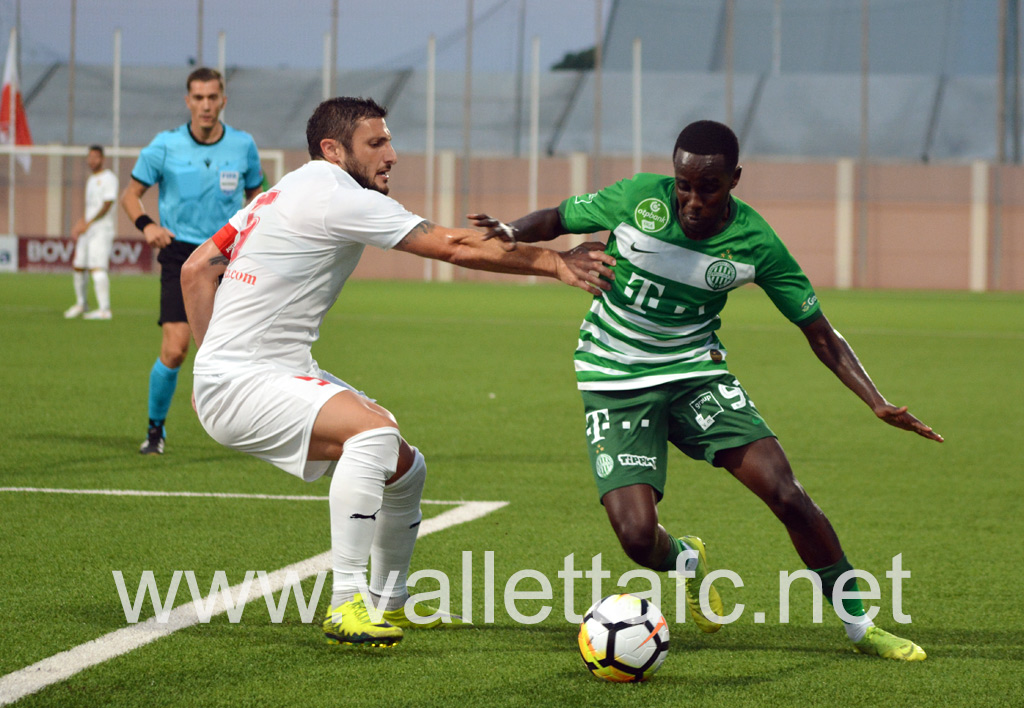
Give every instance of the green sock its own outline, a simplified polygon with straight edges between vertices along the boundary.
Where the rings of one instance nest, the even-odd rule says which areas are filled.
[[[686,548],[680,539],[669,535],[670,541],[670,548],[663,562],[656,570],[660,572],[666,572],[676,569],[676,561],[679,555],[684,552]]]
[[[821,569],[810,569],[821,578],[822,592],[829,603],[833,604],[832,596],[835,585],[838,579],[843,573],[853,569],[853,567],[848,561],[844,554],[836,563]],[[863,616],[866,612],[860,597],[845,597],[842,602],[844,610],[850,615],[856,617]],[[859,588],[855,577],[851,577],[845,583],[842,588],[844,592],[858,592]]]

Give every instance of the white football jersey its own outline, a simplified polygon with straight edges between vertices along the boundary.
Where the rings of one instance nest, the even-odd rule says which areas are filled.
[[[279,183],[235,214],[214,239],[230,262],[217,290],[211,322],[194,364],[194,373],[204,375],[230,374],[243,367],[264,366],[311,374],[318,370],[311,354],[311,345],[318,339],[321,322],[359,261],[365,244],[389,250],[423,219],[381,193],[361,187],[342,169],[324,160],[313,160],[285,176]]]
[[[92,220],[106,202],[116,202],[118,189],[118,179],[110,169],[104,169],[98,173],[90,175],[86,182],[85,197],[85,214],[86,220]],[[90,235],[97,234],[113,237],[115,229],[116,205],[112,205],[105,215],[90,226],[86,233]]]

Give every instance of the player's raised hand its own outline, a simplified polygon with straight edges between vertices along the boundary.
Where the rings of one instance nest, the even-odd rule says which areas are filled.
[[[516,237],[516,229],[500,221],[485,214],[468,214],[467,217],[476,227],[487,230],[482,240],[489,240],[493,238],[498,238],[501,242],[502,247],[507,251],[515,250],[517,242]]]
[[[887,403],[874,410],[875,414],[883,421],[893,426],[914,432],[926,438],[940,442],[944,441],[943,437],[907,411],[908,407],[904,406],[897,407]]]
[[[599,242],[585,242],[567,251],[558,252],[559,259],[558,274],[559,279],[566,284],[581,288],[594,295],[599,295],[604,291],[612,289],[609,281],[615,278],[611,267],[616,265],[615,259],[604,251],[606,244]]]

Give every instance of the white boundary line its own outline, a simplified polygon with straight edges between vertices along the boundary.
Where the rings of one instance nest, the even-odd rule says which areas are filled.
[[[119,629],[4,676],[0,677],[0,706],[15,702],[48,686],[67,679],[85,669],[121,655],[200,622],[194,601],[189,601],[172,610],[166,623],[156,623],[156,617]],[[505,506],[508,502],[427,501],[423,503],[460,505],[421,522],[420,537],[480,518]],[[330,570],[330,550],[273,572],[267,575],[269,593],[281,590],[289,573],[295,573],[302,580],[324,570]],[[67,490],[20,488],[0,488],[0,491],[35,491],[61,493],[85,493],[164,496],[207,496],[239,498],[326,499],[326,497],[272,497],[265,495],[227,495],[223,494],[119,492],[115,490]],[[209,596],[200,601],[208,607],[213,600],[212,617],[225,612],[222,595],[219,591],[214,598]],[[247,595],[238,602],[247,604],[266,595],[260,583],[253,583]],[[241,590],[242,583],[228,588],[232,597]]]
[[[25,493],[45,493],[114,496],[212,498],[293,501],[326,501],[330,497],[315,495],[279,495],[205,492],[183,492],[151,490],[72,489],[58,488],[12,487],[0,487],[0,492]],[[464,500],[431,500],[423,499],[420,504],[437,505],[453,505],[479,502],[468,502]]]

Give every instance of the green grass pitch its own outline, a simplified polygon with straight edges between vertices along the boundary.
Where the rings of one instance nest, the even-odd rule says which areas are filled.
[[[800,480],[830,517],[852,562],[880,580],[878,625],[913,638],[929,652],[927,662],[907,665],[855,655],[827,606],[823,624],[811,622],[809,591],[794,587],[790,623],[779,623],[778,571],[801,569],[783,528],[757,500],[724,472],[673,453],[661,520],[672,533],[697,533],[709,542],[712,565],[739,574],[743,587],[722,586],[727,610],[742,602],[742,617],[711,637],[674,620],[675,588],[665,579],[661,606],[670,622],[672,648],[662,670],[644,685],[613,685],[586,673],[575,646],[577,627],[563,619],[564,583],[557,575],[570,553],[583,571],[598,553],[611,578],[603,581],[602,595],[617,591],[615,581],[633,566],[617,546],[590,479],[571,357],[588,296],[561,286],[352,282],[327,318],[314,353],[322,366],[368,392],[396,414],[405,436],[427,454],[426,499],[508,501],[507,507],[422,538],[413,568],[438,570],[450,577],[453,611],[463,607],[462,552],[473,551],[473,629],[411,632],[391,650],[327,647],[318,627],[330,593],[324,593],[314,624],[304,624],[293,601],[282,623],[273,623],[263,601],[250,604],[236,625],[223,614],[88,669],[20,700],[18,706],[341,705],[440,706],[735,706],[1020,705],[1024,654],[1019,594],[1024,525],[1020,363],[1024,344],[1024,296],[1013,294],[822,292],[824,310],[856,350],[883,393],[947,436],[942,446],[882,424],[816,360],[802,337],[756,288],[737,291],[725,311],[722,333],[731,366],[782,441]],[[4,275],[0,277],[0,486],[325,496],[327,481],[307,485],[263,463],[222,448],[206,436],[188,405],[190,363],[183,368],[164,457],[144,459],[135,452],[144,435],[147,376],[158,349],[155,279],[114,277],[112,322],[64,321],[61,314],[72,298],[70,275]],[[163,593],[174,570],[193,570],[205,595],[217,569],[237,584],[247,570],[275,570],[328,550],[328,516],[324,502],[222,498],[95,496],[0,492],[0,677],[127,626],[111,571],[122,570],[132,599],[143,570],[152,570]],[[529,616],[550,605],[552,613],[538,625],[519,624],[504,609],[503,587],[514,572],[536,569],[552,581],[552,599],[519,600],[517,610]],[[891,582],[885,575],[897,553],[912,576],[903,582],[902,611],[913,618],[908,626],[893,622]],[[484,625],[484,552],[494,552],[495,622]],[[590,605],[590,580],[581,579],[569,599],[578,613]],[[422,580],[417,592],[438,590],[437,581]],[[190,599],[183,579],[176,605]],[[539,582],[525,580],[519,590],[539,590]],[[424,506],[429,517],[449,507]],[[649,590],[641,579],[627,589]]]

